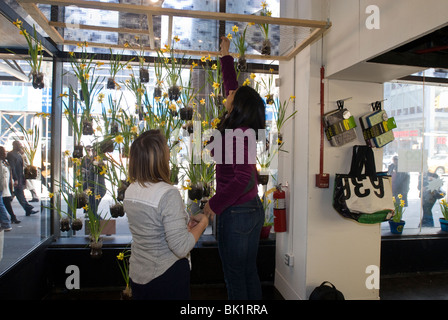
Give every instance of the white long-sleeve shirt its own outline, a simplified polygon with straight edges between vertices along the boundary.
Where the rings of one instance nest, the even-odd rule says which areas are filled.
[[[129,274],[133,282],[139,284],[145,284],[161,275],[178,260],[187,257],[195,244],[195,238],[187,229],[188,216],[179,191],[174,187],[164,182],[148,183],[143,187],[137,183],[131,184],[126,191],[125,198],[123,202],[125,211],[128,217],[129,226],[132,236],[131,252]]]

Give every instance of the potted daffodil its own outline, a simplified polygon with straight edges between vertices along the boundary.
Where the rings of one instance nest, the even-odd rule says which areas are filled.
[[[233,38],[231,35],[227,37],[230,39],[231,38],[232,39],[234,44],[237,49],[239,55],[238,58],[238,62],[237,67],[240,72],[246,72],[247,70],[247,63],[245,54],[246,54],[247,47],[246,40],[246,36],[247,26],[245,27],[243,32],[241,34],[239,31],[239,27],[235,25],[231,28],[235,35]]]
[[[441,227],[441,230],[444,232],[448,232],[448,205],[446,199],[442,199],[439,204],[440,204],[440,206],[443,217],[439,219]]]
[[[398,195],[398,201],[394,196],[393,199],[395,210],[395,214],[391,220],[389,220],[390,230],[392,234],[402,235],[400,234],[402,234],[405,223],[406,222],[402,220],[404,211],[405,211],[405,202],[402,198],[401,194]]]
[[[37,38],[37,34],[35,26],[33,26],[34,35],[30,35],[23,27],[23,22],[19,20],[15,20],[14,25],[20,30],[20,34],[24,36],[26,40],[28,45],[28,49],[29,59],[26,60],[31,68],[32,84],[34,89],[44,89],[44,75],[41,71],[41,69],[43,58],[43,50],[41,42]]]

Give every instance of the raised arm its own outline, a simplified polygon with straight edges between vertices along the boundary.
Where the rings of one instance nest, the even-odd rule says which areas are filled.
[[[238,88],[238,84],[237,77],[234,64],[234,59],[229,53],[230,44],[230,40],[226,37],[222,37],[221,40],[221,67],[223,76],[223,80],[226,96],[228,96],[230,90],[235,90]]]

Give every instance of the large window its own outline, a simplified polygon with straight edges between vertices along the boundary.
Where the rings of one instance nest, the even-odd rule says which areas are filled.
[[[388,115],[395,118],[398,127],[394,130],[395,140],[384,148],[383,170],[388,170],[397,165],[399,169],[391,173],[396,196],[401,194],[405,203],[405,212],[403,218],[406,222],[403,234],[434,234],[440,232],[440,225],[439,220],[442,216],[439,202],[446,197],[448,189],[448,86],[429,82],[394,82],[385,84],[385,98],[384,107]],[[443,70],[435,70],[431,69],[414,76],[418,78],[428,79],[439,78],[446,79],[447,73]],[[383,235],[389,235],[388,225],[384,223],[382,227]]]
[[[25,151],[23,155],[24,163],[33,164],[38,170],[37,177],[26,179],[25,198],[33,208],[34,213],[26,216],[26,211],[19,202],[17,196],[12,199],[11,206],[14,214],[21,223],[10,223],[12,230],[0,232],[0,274],[9,268],[34,247],[50,235],[50,211],[44,208],[48,206],[48,191],[50,187],[50,161],[51,123],[50,119],[52,100],[51,96],[52,90],[52,62],[43,62],[43,68],[45,75],[44,82],[46,86],[42,89],[34,89],[31,82],[13,81],[0,81],[0,144],[8,152],[12,151],[12,145],[15,140],[20,141]],[[26,75],[30,72],[26,61],[16,60],[13,64],[19,66]],[[6,62],[2,61],[3,66],[2,70],[9,70]],[[0,77],[7,78],[9,74],[1,72]],[[13,216],[8,214],[8,220],[14,220]],[[2,196],[6,196],[7,190],[3,189]],[[34,153],[34,157],[30,158],[30,153]]]

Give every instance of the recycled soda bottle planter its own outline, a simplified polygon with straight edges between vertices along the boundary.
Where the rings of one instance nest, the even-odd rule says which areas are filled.
[[[33,73],[32,76],[32,85],[34,89],[43,89],[44,87],[44,74],[42,73]]]

